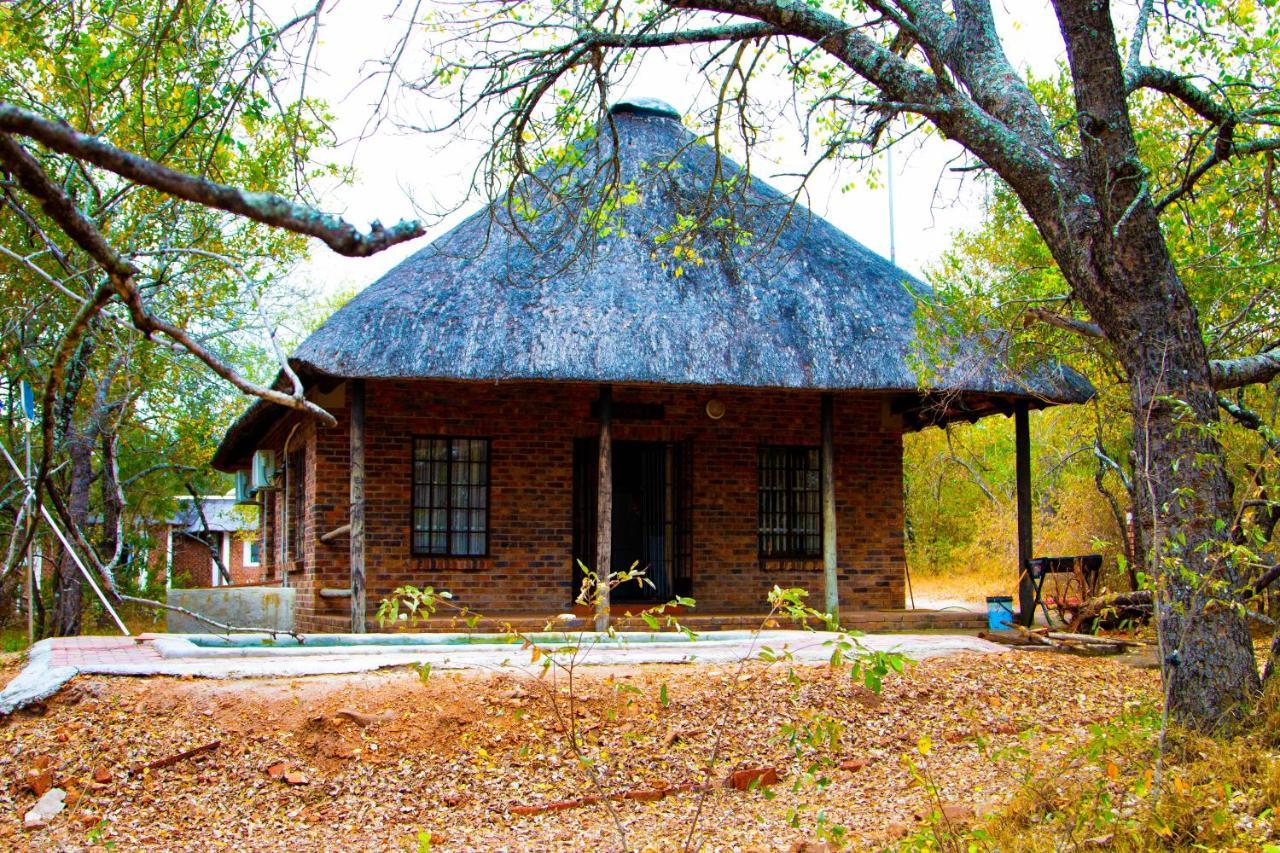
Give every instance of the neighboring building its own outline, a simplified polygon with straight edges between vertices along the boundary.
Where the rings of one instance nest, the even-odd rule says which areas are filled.
[[[701,613],[761,611],[773,585],[806,587],[820,607],[829,564],[842,610],[904,607],[902,435],[926,425],[1016,411],[1089,399],[1093,389],[1081,376],[1054,364],[1020,377],[991,364],[982,346],[964,345],[923,385],[916,375],[917,297],[929,289],[829,224],[695,140],[669,106],[640,100],[613,109],[621,181],[635,191],[583,241],[571,213],[525,214],[542,208],[539,185],[520,184],[515,207],[498,202],[408,259],[337,311],[290,359],[312,399],[337,417],[338,426],[324,429],[293,411],[259,400],[230,428],[213,461],[221,471],[245,470],[259,449],[273,452],[277,477],[263,489],[265,560],[272,575],[297,588],[299,628],[362,630],[379,601],[406,582],[450,590],[459,603],[485,614],[553,615],[571,607],[578,588],[577,560],[593,566],[602,547],[613,570],[645,566],[655,587],[615,590],[615,602],[637,602],[692,594]],[[566,175],[541,174],[559,201],[590,194],[615,146],[607,126]],[[681,228],[710,201],[714,209],[692,239]],[[350,599],[356,577],[367,585],[367,601]],[[612,514],[607,530],[598,529],[598,509]],[[603,467],[599,446],[606,438],[613,450]],[[713,190],[712,174],[736,181]]]
[[[149,571],[164,573],[171,584],[187,587],[204,587],[228,585],[247,584],[260,583],[267,577],[267,570],[261,554],[261,540],[256,507],[238,507],[233,496],[201,496],[199,510],[191,497],[178,498],[179,509],[167,524],[153,529],[152,537],[156,542],[149,564]],[[218,567],[219,560],[226,571],[226,576]]]

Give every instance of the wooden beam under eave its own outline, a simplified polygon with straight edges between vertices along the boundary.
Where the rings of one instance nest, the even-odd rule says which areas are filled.
[[[839,618],[839,600],[836,527],[834,433],[834,403],[832,394],[824,393],[821,398],[821,448],[820,452],[822,521],[822,542],[825,592],[824,601],[825,611],[837,619]]]
[[[599,421],[597,506],[596,579],[596,603],[595,630],[601,632],[607,631],[610,623],[610,592],[613,485],[612,472],[612,387],[606,385],[601,388],[599,406]]]
[[[357,634],[366,633],[365,536],[365,421],[366,405],[364,380],[350,381],[349,398],[350,426],[350,516],[349,529],[351,609],[351,632]]]
[[[1029,405],[1024,399],[1014,402],[1017,531],[1019,619],[1024,626],[1030,627],[1034,620],[1034,587],[1029,570],[1029,563],[1032,558],[1033,545],[1030,442],[1029,427]]]

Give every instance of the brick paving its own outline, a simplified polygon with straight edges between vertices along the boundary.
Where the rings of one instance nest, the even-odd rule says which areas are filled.
[[[149,636],[138,637],[91,636],[56,638],[52,641],[52,646],[50,662],[52,666],[68,666],[89,671],[103,665],[148,665],[160,662],[164,659],[153,645]]]

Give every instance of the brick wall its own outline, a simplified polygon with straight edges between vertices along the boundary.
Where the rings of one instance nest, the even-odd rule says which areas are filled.
[[[261,561],[261,548],[259,552],[260,560],[258,565],[249,564],[246,560],[246,542],[258,536],[257,531],[242,531],[228,534],[231,538],[230,553],[228,568],[233,584],[249,584],[260,583],[266,579],[266,567]]]
[[[597,386],[528,383],[388,382],[368,383],[366,433],[366,554],[369,613],[398,585],[410,583],[450,590],[461,603],[481,612],[552,614],[568,610],[573,597],[571,565],[573,439],[598,433],[589,407],[598,394]],[[815,392],[689,389],[616,386],[615,402],[662,404],[665,416],[659,421],[615,421],[614,440],[683,441],[692,455],[693,596],[704,613],[763,609],[766,592],[775,585],[806,587],[814,604],[821,605],[823,584],[821,560],[761,560],[757,544],[757,452],[760,444],[819,444],[819,394]],[[842,607],[851,610],[903,607],[902,458],[901,429],[884,416],[880,396],[838,393],[835,398],[837,537]],[[319,598],[318,588],[345,588],[349,582],[348,539],[324,545],[315,538],[348,522],[346,399],[339,391],[324,402],[340,421],[338,427],[316,430],[305,423],[292,432],[291,448],[306,447],[305,559],[279,563],[279,530],[284,504],[282,491],[267,495],[266,553],[276,576],[283,568],[298,591],[298,624],[303,630],[336,629],[348,618],[349,600]],[[409,551],[412,438],[424,435],[476,436],[491,439],[490,555],[483,558],[415,557]],[[293,422],[285,420],[263,444],[280,451]],[[716,422],[706,416],[704,406],[713,396],[726,404],[726,415]]]
[[[187,587],[207,587],[221,584],[215,582],[215,569],[209,547],[200,537],[174,530],[173,535],[173,559],[172,568],[175,585]],[[231,539],[226,564],[232,584],[247,584],[260,582],[265,579],[267,569],[265,565],[247,565],[244,559],[244,537],[253,534],[247,531],[243,534],[214,532],[209,535],[220,556],[224,554],[220,538],[225,535]],[[164,542],[161,538],[157,551],[159,559],[152,562],[152,569],[164,573]]]
[[[205,587],[211,585],[212,573],[212,561],[209,546],[203,541],[195,536],[175,530],[173,534],[172,575],[173,585],[185,587]]]

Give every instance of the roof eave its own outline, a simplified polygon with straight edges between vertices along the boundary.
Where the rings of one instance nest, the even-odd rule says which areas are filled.
[[[387,380],[433,380],[494,383],[504,381],[576,384],[596,382],[673,387],[756,388],[772,390],[870,394],[932,396],[941,401],[936,417],[911,417],[915,429],[964,420],[972,422],[996,414],[1010,414],[1014,401],[1025,400],[1035,409],[1089,402],[1097,393],[1089,381],[1073,370],[1063,377],[1063,386],[1051,393],[1029,390],[976,390],[952,389],[756,386],[686,382],[653,382],[601,377],[579,378],[508,376],[500,377],[389,377],[346,375],[298,360],[291,360],[291,365],[314,384],[317,380],[344,381],[354,379]],[[261,440],[281,417],[288,415],[292,410],[259,397],[229,427],[210,462],[215,469],[228,473],[245,468]],[[925,408],[918,404],[913,407],[920,412]]]

